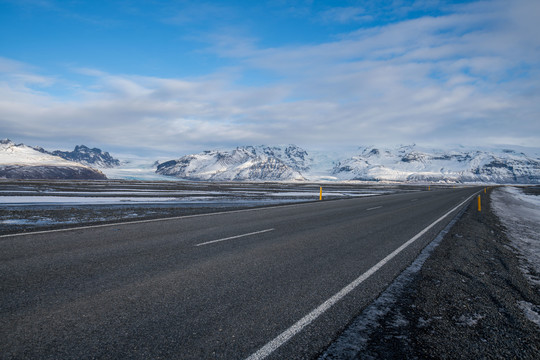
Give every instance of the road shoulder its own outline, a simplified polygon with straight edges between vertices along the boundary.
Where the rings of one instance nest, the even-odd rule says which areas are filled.
[[[382,307],[368,309],[350,325],[363,333],[350,338],[348,343],[338,340],[341,344],[328,349],[322,358],[329,359],[361,358],[438,359],[503,358],[536,359],[540,351],[540,328],[526,318],[520,304],[525,302],[540,306],[540,289],[528,282],[520,270],[518,257],[514,251],[497,216],[492,213],[489,196],[483,196],[482,211],[478,212],[474,201],[465,211],[425,262],[421,269],[407,281],[398,294],[391,294],[390,300],[381,302]],[[361,318],[372,317],[377,314],[376,324],[369,324]]]

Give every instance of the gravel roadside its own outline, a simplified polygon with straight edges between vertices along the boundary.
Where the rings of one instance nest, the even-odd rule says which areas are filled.
[[[348,344],[339,339],[342,345],[331,347],[321,358],[329,359],[540,359],[540,327],[526,318],[519,304],[524,301],[540,306],[540,289],[527,281],[520,269],[518,257],[505,234],[505,228],[491,211],[490,197],[482,194],[482,212],[477,211],[476,202],[472,202],[434,250],[419,271],[407,281],[398,294],[393,294],[390,301],[383,302],[385,307],[367,309],[351,326],[362,330],[362,335],[349,336]],[[366,323],[362,318],[377,315],[376,325],[358,326]]]

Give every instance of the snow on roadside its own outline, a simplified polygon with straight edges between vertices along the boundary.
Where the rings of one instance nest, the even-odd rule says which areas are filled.
[[[492,205],[495,213],[507,229],[507,234],[511,240],[514,246],[527,261],[528,265],[524,270],[529,279],[540,286],[540,196],[530,195],[524,194],[521,189],[514,187],[496,188],[492,194]]]
[[[530,195],[524,194],[520,188],[513,187],[496,188],[491,195],[493,209],[507,230],[507,234],[516,250],[518,251],[522,258],[522,270],[530,281],[535,284],[540,286],[540,196]],[[540,326],[540,307],[522,300],[519,304],[528,319]]]
[[[540,306],[538,306],[526,301],[520,301],[518,304],[519,306],[523,311],[526,317],[531,321],[540,326]]]

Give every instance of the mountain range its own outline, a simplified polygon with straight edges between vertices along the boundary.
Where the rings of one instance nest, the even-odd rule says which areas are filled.
[[[191,180],[224,180],[235,181],[239,180],[258,181],[317,181],[322,179],[339,181],[400,182],[476,183],[533,184],[540,184],[540,159],[512,149],[488,150],[472,150],[462,149],[445,151],[424,149],[411,145],[392,148],[362,147],[353,155],[341,158],[338,153],[334,158],[323,153],[309,153],[305,150],[294,145],[285,146],[254,146],[238,147],[232,150],[214,150],[186,156],[159,164],[155,173]]]
[[[340,180],[389,181],[408,182],[476,183],[474,182],[509,184],[535,184],[540,183],[540,159],[529,156],[524,153],[509,149],[503,149],[494,151],[470,150],[452,150],[448,151],[424,150],[413,145],[387,149],[383,149],[372,147],[361,148],[358,154],[336,163],[330,172]]]
[[[159,163],[148,160],[148,164],[135,164],[128,161],[121,163],[107,152],[79,144],[73,151],[47,151],[42,148],[16,144],[9,140],[0,140],[0,178],[105,179],[105,173],[113,178],[126,178],[157,179],[172,178],[199,181],[347,181],[421,183],[488,183],[511,184],[540,184],[540,158],[538,152],[532,155],[516,149],[468,149],[461,147],[451,150],[436,150],[410,145],[387,148],[370,146],[362,147],[351,153],[310,152],[295,145],[271,146],[245,146],[222,150],[211,150],[189,155]]]

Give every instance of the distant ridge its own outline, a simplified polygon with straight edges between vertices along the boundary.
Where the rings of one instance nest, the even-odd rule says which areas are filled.
[[[448,151],[426,150],[418,149],[415,144],[390,149],[370,147],[360,148],[359,154],[338,162],[332,169],[332,175],[341,180],[389,181],[406,182],[476,183],[521,184],[540,184],[540,159],[529,156],[521,152],[509,149],[502,149],[497,151],[467,150],[452,150]]]
[[[364,146],[348,154],[319,151],[311,152],[295,145],[257,146],[242,146],[231,149],[206,151],[142,167],[129,171],[129,161],[120,166],[120,161],[100,149],[79,145],[72,151],[47,151],[42,148],[16,144],[7,139],[0,141],[0,178],[105,179],[105,174],[91,167],[99,167],[115,178],[133,178],[145,173],[155,177],[161,175],[172,178],[199,181],[350,181],[373,182],[469,184],[481,183],[504,184],[540,184],[540,153],[528,152],[511,148],[489,149],[468,149],[461,147],[450,150],[437,150],[411,145],[404,145],[390,148],[370,146]]]
[[[328,154],[322,153],[309,154],[306,150],[294,145],[278,146],[245,146],[230,150],[214,150],[186,156],[159,164],[155,173],[184,179],[218,181],[300,181],[305,180],[316,181],[322,178],[326,180],[347,181],[420,183],[434,182],[445,183],[540,184],[540,159],[512,149],[489,150],[468,150],[463,148],[448,151],[423,149],[413,144],[393,148],[361,147],[356,154],[348,157],[339,154],[329,161]]]

